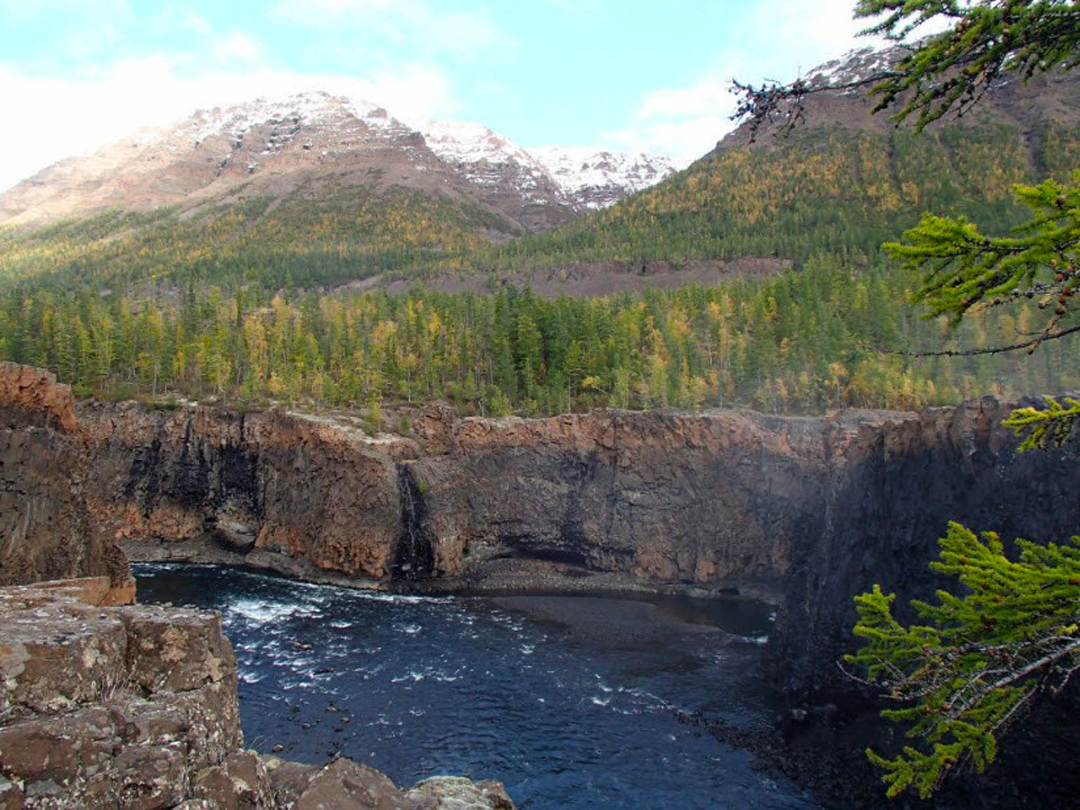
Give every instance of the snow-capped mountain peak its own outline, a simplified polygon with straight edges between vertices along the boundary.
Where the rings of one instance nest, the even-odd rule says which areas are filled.
[[[536,163],[535,159],[511,141],[478,122],[444,121],[426,121],[422,131],[430,148],[444,160],[463,163],[477,163],[483,161],[491,163],[502,163],[513,161],[526,165]]]
[[[517,181],[526,195],[549,185],[555,187],[567,205],[578,211],[602,209],[630,194],[655,184],[676,170],[670,160],[665,157],[577,148],[549,147],[527,150],[481,124],[455,121],[427,121],[422,130],[427,144],[441,159],[461,167],[474,183],[492,186],[498,176],[517,175]]]
[[[0,200],[0,220],[48,219],[111,208],[147,210],[163,205],[200,205],[205,200],[236,195],[283,197],[303,186],[310,190],[368,185],[405,187],[422,194],[437,193],[472,202],[505,216],[512,230],[544,231],[586,210],[600,208],[657,181],[671,171],[667,160],[579,150],[542,150],[543,158],[480,124],[449,121],[426,122],[421,128],[411,127],[377,104],[314,90],[199,110],[166,129],[145,129],[85,157],[72,158],[48,168],[6,192]]]
[[[585,208],[596,209],[607,207],[623,197],[654,185],[676,170],[671,160],[663,156],[617,152],[580,147],[543,147],[532,150],[532,154],[539,160],[566,193],[580,200]]]

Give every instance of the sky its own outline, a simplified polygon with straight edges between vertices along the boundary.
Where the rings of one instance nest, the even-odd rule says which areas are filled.
[[[410,126],[431,118],[479,121],[523,146],[581,146],[667,154],[682,165],[704,154],[732,127],[730,81],[789,80],[844,52],[873,42],[855,36],[867,23],[851,19],[854,0],[489,0],[192,0],[180,3],[142,0],[0,0],[0,190],[66,156],[87,152],[145,126],[165,126],[198,109],[306,90],[322,90],[380,104]]]

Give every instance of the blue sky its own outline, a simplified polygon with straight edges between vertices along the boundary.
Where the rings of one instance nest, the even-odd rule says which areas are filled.
[[[685,162],[705,153],[730,126],[728,79],[790,78],[859,44],[853,35],[863,26],[850,18],[854,0],[774,0],[770,2],[601,0],[461,0],[452,3],[433,0],[222,0],[169,3],[127,0],[0,0],[0,99],[7,121],[0,138],[0,188],[64,156],[91,149],[145,125],[163,126],[197,108],[306,89],[323,89],[379,103],[413,126],[428,117],[480,121],[526,147],[551,145],[653,150]]]

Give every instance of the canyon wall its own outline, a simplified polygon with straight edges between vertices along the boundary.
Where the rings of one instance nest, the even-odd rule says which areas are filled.
[[[54,376],[42,370],[0,362],[0,585],[77,577],[107,576],[116,590],[111,599],[118,603],[130,601],[134,590],[125,555],[98,527],[85,508],[87,459],[70,389],[56,383]]]
[[[167,544],[206,537],[242,554],[255,550],[309,562],[312,566],[374,583],[389,576],[393,551],[402,531],[394,442],[382,445],[366,440],[361,432],[329,427],[316,421],[271,412],[246,414],[208,408],[148,409],[130,403],[118,405],[89,404],[81,410],[80,420],[88,436],[88,455],[95,477],[86,499],[98,526],[116,540],[150,540]]]
[[[851,642],[852,596],[876,583],[907,596],[927,597],[939,583],[927,566],[949,519],[1011,537],[1063,540],[1080,526],[1080,452],[1075,444],[1052,451],[1016,454],[1017,439],[1000,424],[1011,406],[990,398],[921,412],[848,411],[815,418],[773,417],[749,412],[599,411],[541,419],[460,419],[446,407],[432,406],[414,415],[412,437],[369,437],[351,423],[276,412],[241,413],[205,407],[151,409],[133,404],[85,403],[69,433],[70,403],[36,412],[37,423],[20,429],[19,440],[55,443],[19,456],[33,473],[9,474],[1,497],[13,498],[33,480],[41,493],[29,521],[51,520],[68,537],[82,525],[94,537],[125,542],[135,555],[247,562],[312,578],[325,574],[359,586],[431,589],[739,591],[782,603],[766,655],[769,677],[792,697],[823,698],[851,687],[834,663]],[[81,497],[90,507],[82,514],[73,506]]]
[[[941,586],[955,591],[956,578],[943,578],[929,570],[928,563],[938,555],[937,539],[945,534],[948,521],[955,520],[975,531],[997,531],[1010,549],[1014,538],[1063,542],[1080,530],[1080,444],[1073,442],[1059,449],[1016,453],[1017,437],[1001,424],[1015,404],[985,397],[956,407],[928,409],[920,413],[861,426],[858,438],[841,446],[821,484],[815,519],[803,525],[784,587],[784,605],[766,651],[766,667],[772,681],[789,696],[823,701],[857,687],[836,665],[844,652],[853,651],[856,640],[850,632],[858,617],[851,597],[880,584],[886,592],[898,592],[897,616],[911,620],[915,616],[906,604],[911,598],[930,599]]]
[[[341,757],[323,767],[286,761],[245,749],[239,721],[236,661],[217,614],[205,611],[132,605],[136,589],[125,557],[113,539],[135,503],[152,504],[161,488],[170,493],[162,513],[136,513],[134,529],[163,528],[174,534],[218,532],[234,547],[249,542],[240,519],[265,518],[258,540],[280,552],[295,553],[298,535],[306,552],[349,571],[382,573],[387,551],[334,545],[343,535],[340,515],[311,522],[304,514],[312,491],[325,498],[351,497],[371,479],[372,494],[361,502],[364,516],[399,515],[396,490],[380,491],[377,473],[396,468],[386,457],[336,455],[349,439],[305,423],[286,422],[288,457],[276,457],[275,420],[258,421],[250,430],[266,439],[255,456],[230,450],[235,436],[245,436],[244,418],[227,415],[207,424],[184,423],[191,432],[183,449],[197,454],[167,461],[153,455],[155,444],[127,446],[132,455],[122,464],[124,481],[143,482],[145,489],[108,492],[110,469],[90,450],[100,446],[102,423],[89,430],[77,420],[70,390],[42,370],[0,363],[0,587],[0,700],[0,809],[55,810],[72,807],[205,810],[246,808],[314,810],[321,807],[402,808],[406,810],[505,810],[513,806],[501,783],[435,776],[406,791],[398,789],[383,773]],[[141,428],[138,410],[117,424],[120,434],[130,439]],[[261,459],[271,471],[259,477],[259,493],[249,488]],[[328,543],[308,543],[309,532],[325,532]],[[345,519],[356,517],[355,506],[341,508]],[[327,474],[310,473],[308,464],[314,464]],[[260,512],[266,496],[273,507]],[[220,527],[217,518],[237,519]]]

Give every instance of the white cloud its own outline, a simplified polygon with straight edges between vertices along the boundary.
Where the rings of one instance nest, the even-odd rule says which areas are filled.
[[[474,58],[494,49],[514,47],[514,41],[488,17],[470,12],[448,12],[436,9],[436,5],[425,0],[281,0],[272,8],[271,15],[309,28],[333,30],[336,34],[359,38],[370,47],[400,46],[406,45],[415,51],[430,51],[470,58]]]
[[[242,32],[233,32],[217,40],[214,47],[214,54],[217,59],[229,62],[255,62],[262,56],[263,50],[260,42],[252,36]]]
[[[6,188],[61,158],[88,152],[146,126],[167,126],[197,109],[242,102],[260,96],[276,97],[306,90],[320,90],[380,104],[407,122],[452,115],[458,110],[449,78],[440,70],[424,64],[403,64],[365,77],[305,74],[256,66],[232,69],[218,65],[201,71],[193,57],[174,55],[122,60],[72,79],[27,75],[11,67],[0,66],[0,108],[19,112],[19,120],[0,128],[0,189]]]
[[[852,19],[853,0],[775,0],[770,3],[744,7],[747,11],[732,24],[735,30],[726,37],[728,41],[754,43],[754,49],[720,54],[714,64],[693,82],[683,86],[657,88],[644,93],[629,123],[621,129],[602,133],[598,139],[622,148],[667,154],[683,166],[706,153],[736,124],[729,119],[737,103],[730,91],[732,78],[754,83],[769,79],[786,81],[805,74],[815,66],[857,47],[873,43],[875,39],[859,38],[857,34],[868,26],[868,21]]]

